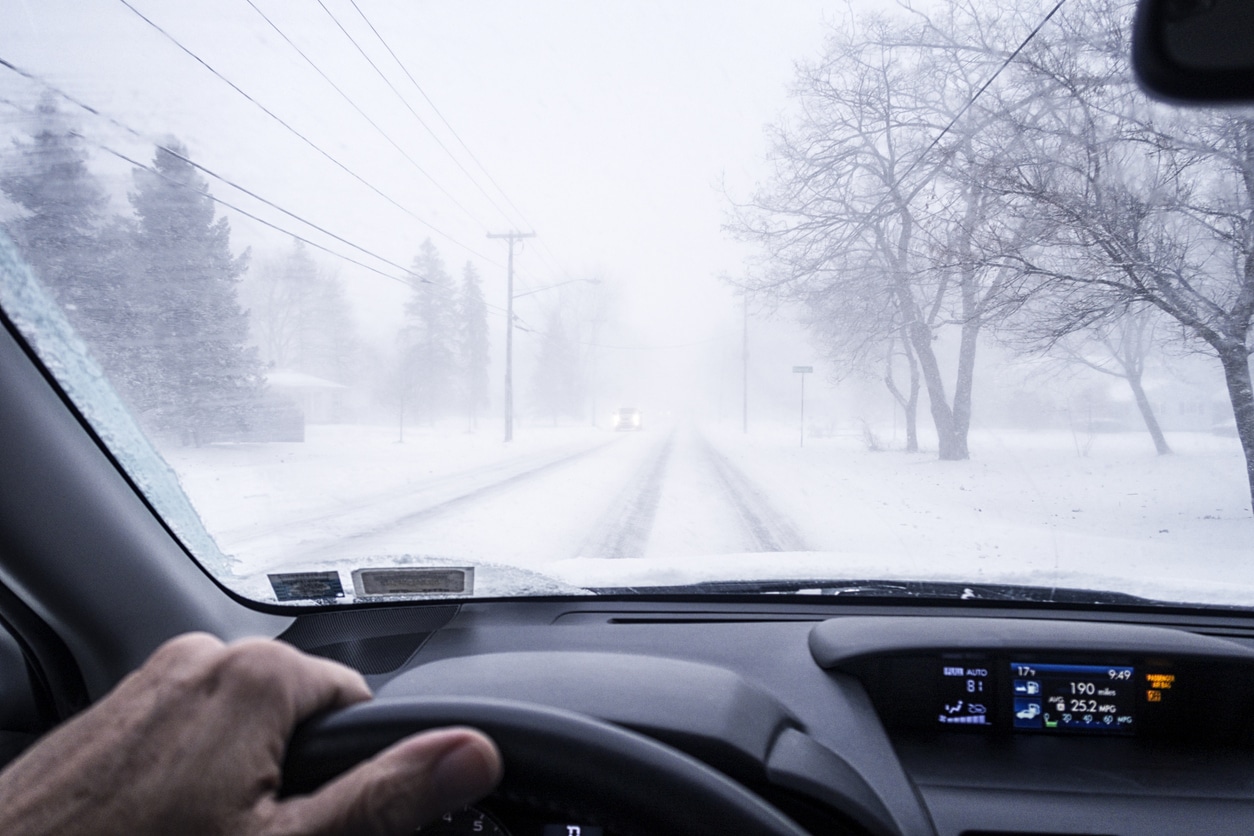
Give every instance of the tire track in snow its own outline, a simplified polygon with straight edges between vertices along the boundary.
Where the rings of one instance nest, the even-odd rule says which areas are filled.
[[[644,556],[655,518],[674,442],[673,429],[660,445],[657,452],[640,467],[612,502],[607,511],[593,527],[577,556],[596,558],[638,558]]]
[[[331,529],[319,540],[301,547],[302,556],[309,559],[340,554],[343,543],[357,541],[421,523],[492,495],[513,489],[522,483],[576,462],[601,451],[620,440],[615,438],[572,453],[567,453],[518,470],[519,462],[494,464],[443,476],[412,491],[402,489],[387,493],[388,501],[404,503],[405,509],[382,523],[354,523],[351,518],[365,508],[378,504],[378,499],[359,502],[338,514],[325,515],[313,520],[301,520],[268,529],[263,536],[232,544],[236,549],[253,544],[262,539],[283,538],[290,539],[291,533],[305,529],[315,522],[321,527]],[[428,504],[421,504],[426,497]]]
[[[784,514],[775,509],[744,473],[714,447],[704,435],[694,432],[706,460],[730,504],[735,510],[750,546],[749,552],[780,552],[805,551],[810,550],[793,524]]]
[[[538,456],[531,455],[524,458],[484,464],[467,470],[448,473],[429,479],[415,486],[407,484],[360,496],[348,501],[335,501],[324,508],[305,513],[298,517],[272,522],[255,523],[216,533],[218,538],[231,543],[245,543],[271,536],[302,530],[329,520],[346,519],[359,512],[377,508],[383,503],[394,502],[401,496],[411,500],[415,496],[438,495],[442,492],[454,491],[467,482],[492,485],[497,478],[509,478],[518,474],[518,467],[529,468]],[[552,463],[552,459],[540,455],[542,466]]]

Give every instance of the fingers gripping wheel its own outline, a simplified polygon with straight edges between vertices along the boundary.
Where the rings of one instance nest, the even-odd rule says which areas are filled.
[[[321,717],[304,725],[291,740],[284,768],[284,795],[308,792],[402,738],[425,729],[461,724],[481,729],[495,740],[504,758],[504,777],[497,794],[597,820],[614,829],[629,834],[741,834],[745,836],[804,836],[806,832],[747,789],[699,761],[644,736],[574,713],[511,701],[476,699],[379,699]]]

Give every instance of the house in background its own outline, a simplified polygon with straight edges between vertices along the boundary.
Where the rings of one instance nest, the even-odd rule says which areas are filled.
[[[293,403],[303,416],[305,423],[334,423],[342,419],[346,409],[346,400],[349,387],[331,380],[291,369],[272,369],[265,373],[266,382],[273,393]]]

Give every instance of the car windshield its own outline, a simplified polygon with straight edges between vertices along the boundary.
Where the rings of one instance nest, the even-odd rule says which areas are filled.
[[[194,560],[231,590],[256,602],[292,606],[471,597],[768,593],[1239,607],[1254,606],[1254,407],[1249,362],[1254,305],[1254,121],[1243,110],[1172,110],[1140,93],[1127,60],[1133,6],[1125,0],[936,0],[932,2],[459,3],[92,0],[0,1],[0,307]]]

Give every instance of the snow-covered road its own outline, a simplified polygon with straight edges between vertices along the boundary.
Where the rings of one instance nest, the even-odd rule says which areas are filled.
[[[290,568],[294,554],[303,562],[317,563],[405,554],[421,554],[538,567],[563,558],[665,558],[689,553],[803,551],[804,543],[792,523],[766,500],[765,495],[694,426],[660,427],[649,432],[588,437],[570,445],[430,475],[277,519],[259,520],[216,532],[220,547],[241,559],[251,572]]]
[[[388,428],[314,426],[304,444],[214,445],[166,452],[221,550],[233,556],[242,594],[269,596],[266,572],[338,569],[344,577],[354,568],[427,563],[475,567],[478,594],[555,594],[577,588],[680,584],[719,579],[927,579],[1090,587],[1179,600],[1243,601],[1254,584],[1248,577],[1254,531],[1248,510],[1241,508],[1240,453],[1228,439],[1180,433],[1171,439],[1178,455],[1158,458],[1136,435],[1103,437],[1078,453],[1069,436],[990,431],[977,436],[979,455],[968,462],[937,462],[933,456],[867,451],[856,437],[816,438],[802,450],[786,427],[752,434],[654,420],[640,433],[614,433],[590,427],[527,427],[508,445],[493,435],[433,429],[409,432],[402,444]]]
[[[296,543],[303,559],[314,561],[341,558],[351,554],[380,554],[430,551],[424,531],[438,521],[477,514],[478,509],[501,498],[507,502],[523,494],[541,477],[570,469],[614,443],[614,439],[597,441],[582,446],[520,457],[441,474],[346,503],[339,503],[319,514],[276,524],[261,524],[221,535],[221,544],[229,553],[251,556],[254,567],[270,569],[290,561],[292,546]]]
[[[693,425],[673,427],[649,445],[631,476],[624,482],[592,528],[576,556],[584,558],[661,558],[714,553],[801,551],[806,548],[791,521],[768,501],[763,493]]]

